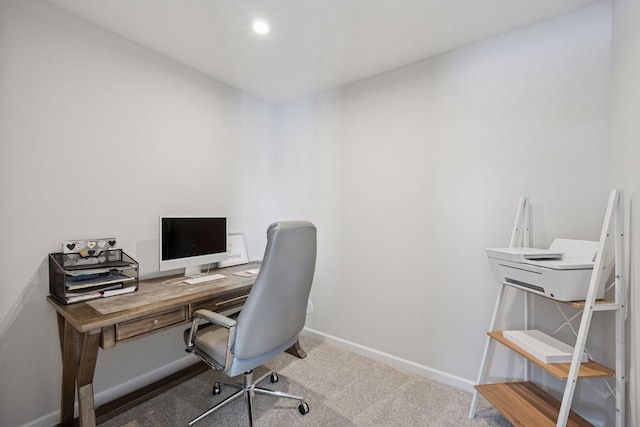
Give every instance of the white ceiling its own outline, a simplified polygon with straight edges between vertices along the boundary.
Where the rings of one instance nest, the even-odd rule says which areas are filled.
[[[232,86],[274,104],[280,104],[393,69],[501,33],[527,25],[582,7],[596,3],[601,0],[44,0],[80,17]],[[272,32],[264,37],[253,33],[250,24],[257,16],[269,20]]]

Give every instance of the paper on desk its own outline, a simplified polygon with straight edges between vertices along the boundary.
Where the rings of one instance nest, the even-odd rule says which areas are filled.
[[[243,277],[250,277],[257,276],[259,272],[259,269],[251,269],[243,271],[234,273],[232,274]]]

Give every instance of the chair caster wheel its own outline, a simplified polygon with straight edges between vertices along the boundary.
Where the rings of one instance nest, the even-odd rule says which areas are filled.
[[[305,414],[309,413],[309,407],[307,403],[306,402],[301,404],[300,404],[298,408],[300,413],[303,415],[307,415]]]
[[[212,393],[214,395],[219,395],[221,392],[221,387],[220,383],[216,383],[218,382],[214,383]]]
[[[275,373],[272,373],[270,377],[270,381],[271,383],[275,383],[279,381],[278,375],[274,372]]]

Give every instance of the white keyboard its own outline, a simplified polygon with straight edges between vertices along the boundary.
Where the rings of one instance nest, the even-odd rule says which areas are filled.
[[[182,282],[184,282],[191,285],[198,284],[211,281],[218,280],[226,277],[225,275],[219,274],[213,274],[211,275],[207,275],[194,278],[187,279]]]

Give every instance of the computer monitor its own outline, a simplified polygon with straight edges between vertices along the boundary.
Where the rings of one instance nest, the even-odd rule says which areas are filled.
[[[160,258],[159,269],[162,271],[185,268],[185,276],[194,276],[200,274],[203,266],[222,261],[227,260],[227,219],[223,217],[197,217],[160,217]]]

